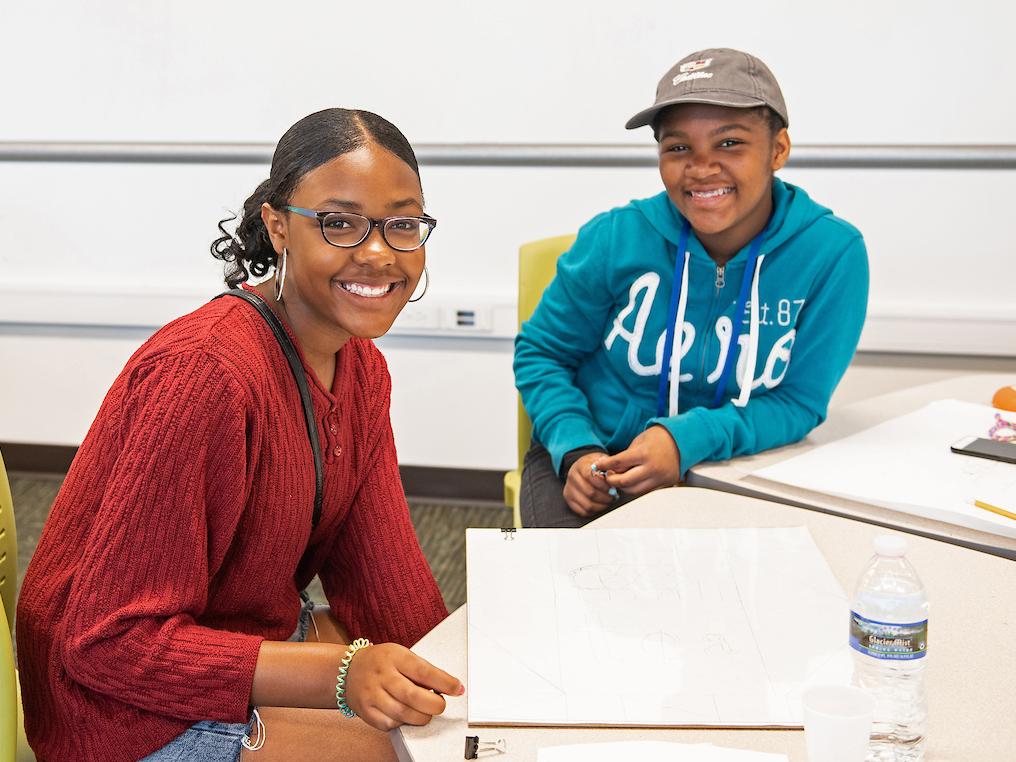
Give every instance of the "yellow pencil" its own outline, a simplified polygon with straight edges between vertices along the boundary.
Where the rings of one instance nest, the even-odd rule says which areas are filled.
[[[1008,518],[1011,519],[1016,520],[1016,513],[995,506],[975,499],[974,504],[975,506]]]

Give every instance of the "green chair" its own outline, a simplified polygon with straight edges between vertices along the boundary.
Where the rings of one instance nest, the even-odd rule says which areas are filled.
[[[17,548],[12,499],[3,461],[0,455],[0,598],[3,604],[0,608],[0,694],[0,762],[14,762],[17,750],[18,711],[19,707],[16,672],[12,642],[12,626],[16,602],[17,560]]]
[[[9,622],[4,609],[0,606],[0,762],[14,762],[17,750],[18,730],[18,698],[16,684],[16,674]]]
[[[27,743],[24,732],[19,688],[11,637],[16,604],[17,564],[17,540],[12,496],[2,456],[0,454],[0,596],[3,604],[0,608],[0,762],[34,762],[35,758]]]
[[[519,327],[530,318],[541,298],[543,291],[554,278],[557,258],[570,247],[575,239],[575,235],[564,235],[524,244],[520,248],[519,257],[518,318]],[[521,527],[520,504],[520,484],[525,455],[531,444],[531,423],[520,398],[518,404],[517,448],[518,452],[517,468],[506,473],[504,479],[505,504],[513,509],[514,527]]]
[[[0,596],[8,625],[7,630],[10,635],[13,624],[16,605],[17,565],[17,542],[12,497],[2,455],[0,455]]]

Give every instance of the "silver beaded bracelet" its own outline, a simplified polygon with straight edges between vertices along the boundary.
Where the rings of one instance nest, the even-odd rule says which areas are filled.
[[[340,712],[346,717],[350,719],[356,717],[355,712],[348,706],[345,695],[347,674],[350,663],[356,652],[372,645],[372,644],[367,638],[358,638],[351,643],[346,651],[337,676],[336,689],[336,705]]]

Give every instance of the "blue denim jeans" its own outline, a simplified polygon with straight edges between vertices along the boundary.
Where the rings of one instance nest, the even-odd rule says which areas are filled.
[[[252,721],[247,723],[227,723],[212,721],[201,721],[193,725],[162,748],[143,758],[142,762],[237,762],[240,758],[242,738],[251,736]]]
[[[160,749],[145,757],[138,762],[239,762],[243,739],[255,736],[254,730],[255,720],[253,715],[247,723],[228,723],[213,721],[199,721]],[[304,603],[300,613],[297,628],[289,640],[303,642],[306,638],[311,622],[314,604],[304,596]]]

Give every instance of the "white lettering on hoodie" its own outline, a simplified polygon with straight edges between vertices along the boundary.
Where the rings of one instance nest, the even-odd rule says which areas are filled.
[[[666,333],[661,334],[656,345],[653,365],[646,365],[641,362],[638,355],[645,331],[645,326],[652,308],[660,280],[659,274],[653,272],[647,272],[635,280],[629,289],[629,300],[626,306],[618,313],[613,322],[613,327],[603,342],[608,353],[617,337],[628,343],[627,358],[629,366],[633,373],[640,376],[648,376],[659,375],[661,371]],[[686,321],[682,327],[681,346],[680,350],[682,359],[688,354],[694,342],[696,331],[694,325]],[[645,295],[635,315],[634,325],[631,330],[626,329],[623,324],[635,311],[638,298],[643,291]],[[682,373],[679,381],[686,382],[693,380],[693,375],[689,373]]]
[[[661,371],[665,330],[656,341],[653,365],[644,365],[639,359],[639,350],[645,337],[645,328],[655,300],[661,278],[656,272],[647,272],[635,280],[629,289],[629,301],[618,313],[603,343],[608,353],[618,338],[627,343],[627,361],[632,372],[640,376],[658,375]],[[763,386],[768,390],[777,387],[783,380],[789,367],[792,349],[796,336],[796,328],[792,328],[773,343],[760,376],[752,379],[752,390]],[[714,384],[719,380],[729,348],[732,331],[731,317],[723,315],[716,320],[714,330],[720,344],[716,365],[706,378],[707,383]],[[782,299],[777,301],[778,320],[763,320],[761,324],[786,326],[795,324],[797,315],[805,303],[804,299]],[[738,356],[735,368],[735,381],[740,389],[743,385],[747,357],[745,351],[749,338],[744,332],[738,336]],[[682,328],[680,353],[682,360],[692,350],[696,336],[695,325],[686,321]],[[631,330],[624,327],[624,322],[635,312],[634,324]],[[693,380],[694,374],[682,372],[680,382],[685,383]],[[768,303],[759,306],[768,318],[770,307]]]

